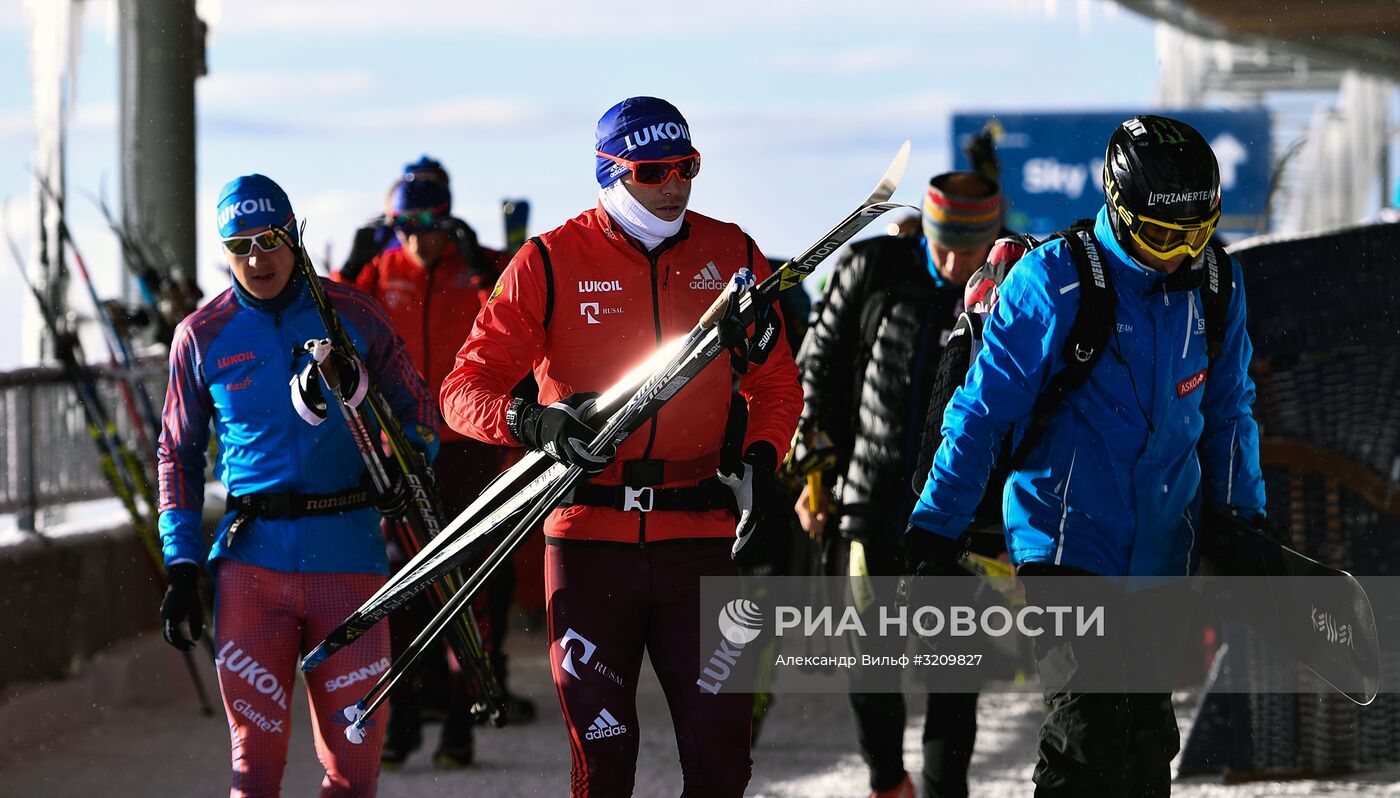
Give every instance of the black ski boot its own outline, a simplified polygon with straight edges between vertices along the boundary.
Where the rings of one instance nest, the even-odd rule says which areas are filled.
[[[385,771],[394,771],[399,769],[410,755],[422,745],[421,721],[417,707],[410,703],[406,703],[396,706],[391,703],[381,754],[381,768]]]
[[[508,725],[521,725],[528,724],[534,721],[537,715],[535,704],[530,699],[511,693],[508,686],[509,672],[507,667],[508,657],[503,653],[497,651],[492,654],[491,658],[492,668],[497,677],[498,681],[505,696],[506,706],[506,716]]]
[[[528,724],[534,721],[536,716],[536,706],[530,699],[507,693],[506,698],[507,709],[506,714],[509,725],[519,725]]]
[[[452,712],[444,719],[440,744],[433,758],[433,767],[441,769],[462,769],[470,766],[474,759],[473,721],[469,713]]]

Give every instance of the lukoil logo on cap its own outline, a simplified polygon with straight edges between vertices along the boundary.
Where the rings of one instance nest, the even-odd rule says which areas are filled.
[[[246,199],[229,205],[220,212],[217,220],[220,227],[231,220],[240,216],[261,212],[277,212],[273,200],[264,198]]]
[[[283,226],[295,238],[296,232],[286,226],[293,217],[292,206],[284,191],[272,179],[260,174],[251,174],[238,177],[228,182],[219,193],[216,209],[216,219],[220,235],[227,238],[243,230],[264,226]]]
[[[624,135],[625,150],[629,152],[652,142],[665,140],[682,141],[690,141],[690,134],[685,125],[675,122],[646,125]]]

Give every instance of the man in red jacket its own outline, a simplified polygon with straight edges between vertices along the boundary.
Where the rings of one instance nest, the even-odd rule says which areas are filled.
[[[443,378],[451,371],[456,350],[467,334],[508,259],[505,254],[478,245],[473,229],[451,215],[451,196],[445,173],[435,161],[436,170],[414,170],[412,163],[388,194],[386,220],[400,246],[385,249],[353,275],[353,285],[379,300],[402,339],[414,366],[432,391],[438,391]],[[447,521],[464,509],[504,466],[505,449],[472,440],[441,425],[442,444],[434,464]],[[448,699],[440,744],[434,756],[435,767],[452,768],[470,764],[474,754],[471,717],[464,679],[449,654]],[[391,696],[382,762],[388,769],[399,765],[421,744],[420,691],[395,691]],[[514,572],[504,567],[475,606],[481,631],[497,676],[506,683],[505,656],[501,649]],[[402,651],[431,616],[425,603],[418,599],[391,621],[391,636],[395,655]],[[385,520],[391,567],[400,568],[409,558],[397,541],[401,522]],[[512,699],[511,717],[514,722],[528,721],[535,712],[525,699]]]
[[[593,474],[546,520],[546,582],[552,670],[572,748],[573,796],[631,796],[639,741],[635,699],[643,651],[648,652],[671,709],[687,796],[740,796],[749,780],[751,695],[699,691],[699,578],[735,575],[736,504],[771,482],[803,404],[795,364],[781,335],[767,361],[746,371],[733,391],[730,369],[719,363],[701,373],[651,420],[620,445],[614,457],[593,457],[585,448],[596,432],[586,420],[592,396],[613,384],[667,341],[689,332],[733,274],[747,266],[761,280],[770,270],[758,247],[737,227],[686,210],[692,182],[701,165],[685,120],[671,103],[639,96],[613,106],[598,123],[596,151],[600,204],[525,245],[506,269],[441,390],[443,412],[449,426],[487,442],[540,449]],[[749,416],[739,472],[716,477],[730,401],[746,402]],[[512,398],[509,390],[532,369],[539,386],[539,404]]]

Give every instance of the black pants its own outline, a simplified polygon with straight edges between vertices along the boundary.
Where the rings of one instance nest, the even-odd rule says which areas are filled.
[[[1043,606],[1098,602],[1124,610],[1108,617],[1136,619],[1129,625],[1142,633],[1134,642],[1117,635],[1109,642],[1091,637],[1052,637],[1049,633],[1035,639],[1036,660],[1049,709],[1038,741],[1038,760],[1033,776],[1036,798],[1119,798],[1156,798],[1171,794],[1170,762],[1179,750],[1179,734],[1168,691],[1185,649],[1186,629],[1176,621],[1153,623],[1163,614],[1151,612],[1155,604],[1190,600],[1184,582],[1126,594],[1110,582],[1074,568],[1027,562],[1019,570],[1029,604]],[[1076,577],[1071,590],[1062,577]],[[1145,684],[1155,685],[1155,692],[1142,691]]]
[[[977,693],[928,693],[923,737],[923,794],[928,798],[965,798],[968,794],[967,773],[975,741]],[[857,725],[857,738],[862,757],[869,769],[871,790],[886,790],[897,786],[904,779],[903,745],[906,711],[904,697],[901,693],[860,691],[858,674],[849,697]],[[862,545],[868,572],[873,576],[892,576],[900,574],[902,568],[896,547],[866,541]],[[905,644],[903,637],[851,637],[853,653],[877,656],[899,656]],[[893,596],[878,595],[862,619],[867,628],[874,628],[879,605],[893,603]]]
[[[967,774],[976,734],[977,693],[929,693],[927,697],[927,711],[923,735],[923,795],[929,798],[966,798],[968,794]],[[863,759],[870,769],[870,785],[873,790],[886,790],[898,785],[906,773],[902,756],[905,719],[904,695],[896,693],[852,693],[850,698],[857,722],[858,741]]]

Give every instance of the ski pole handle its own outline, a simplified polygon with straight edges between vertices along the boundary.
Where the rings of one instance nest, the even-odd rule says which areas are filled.
[[[735,273],[726,287],[702,316],[698,325],[701,329],[707,329],[715,325],[722,318],[736,311],[739,299],[750,289],[755,285],[755,279],[751,270],[745,267]]]

